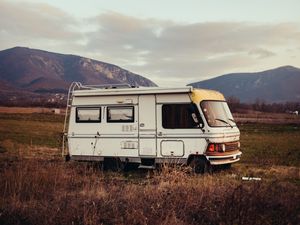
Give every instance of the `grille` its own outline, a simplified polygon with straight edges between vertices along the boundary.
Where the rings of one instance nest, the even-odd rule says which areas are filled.
[[[239,142],[233,142],[229,143],[225,143],[225,151],[233,151],[239,149]]]

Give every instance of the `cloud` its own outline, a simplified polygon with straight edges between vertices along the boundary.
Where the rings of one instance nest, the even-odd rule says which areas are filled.
[[[1,14],[0,15],[0,31],[2,35],[9,39],[5,41],[1,38],[2,43],[7,41],[15,43],[19,43],[19,45],[23,45],[23,43],[33,43],[36,41],[42,43],[46,41],[50,42],[73,41],[77,41],[82,38],[80,33],[75,30],[78,23],[75,18],[74,18],[58,8],[46,4],[40,3],[17,2],[9,1],[0,1]]]
[[[249,55],[253,55],[257,57],[259,59],[267,58],[268,57],[275,56],[276,54],[272,52],[265,49],[259,48],[255,48],[257,49],[253,49],[249,51]]]
[[[102,14],[95,18],[90,19],[89,22],[98,24],[98,29],[87,34],[88,38],[87,50],[92,52],[103,53],[118,59],[126,61],[131,61],[135,59],[141,59],[151,51],[151,52],[158,47],[156,46],[159,42],[157,37],[161,28],[165,26],[167,22],[154,20],[152,19],[142,20],[116,13],[110,12],[111,13]]]
[[[108,12],[93,19],[98,28],[94,32],[90,33],[87,46],[87,50],[93,52],[97,52],[107,60],[124,65],[128,68],[137,71],[159,79],[164,83],[163,79],[167,80],[171,78],[182,79],[199,79],[213,75],[217,75],[227,71],[235,71],[239,69],[248,68],[256,64],[259,59],[261,64],[264,58],[279,57],[282,48],[290,46],[296,45],[300,39],[300,25],[294,23],[266,24],[239,22],[217,22],[195,23],[191,24],[183,23],[177,23],[170,21],[162,21],[151,19],[141,19],[120,14],[113,12]]]
[[[280,63],[300,66],[293,62],[299,62],[299,51],[289,53],[285,49],[298,49],[300,37],[300,23],[276,23],[218,22],[185,23],[149,18],[138,18],[110,11],[86,19],[78,20],[61,9],[45,4],[4,1],[0,1],[0,48],[12,47],[18,45],[38,48],[60,52],[76,54],[118,65],[131,71],[145,76],[161,85],[183,85],[190,82],[205,79],[226,73],[248,71],[252,69],[276,67]]]

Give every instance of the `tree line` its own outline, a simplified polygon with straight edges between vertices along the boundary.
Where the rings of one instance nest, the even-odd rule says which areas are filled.
[[[275,113],[289,113],[297,111],[300,111],[300,102],[293,102],[273,103],[267,103],[265,100],[257,98],[254,103],[246,103],[240,102],[240,100],[236,97],[232,96],[226,99],[230,108],[232,112],[243,112],[246,110],[251,110],[264,112]]]
[[[233,113],[243,112],[251,110],[264,112],[275,113],[289,113],[297,111],[300,112],[300,102],[294,102],[272,103],[268,103],[262,99],[257,99],[252,103],[245,103],[240,101],[237,97],[232,96],[227,98],[228,105]],[[66,98],[60,99],[54,99],[54,101],[49,101],[49,95],[41,95],[37,97],[35,96],[28,96],[24,95],[22,96],[18,96],[18,99],[14,99],[12,100],[3,96],[0,100],[0,106],[8,106],[31,107],[39,107],[58,108],[62,108],[66,107]]]

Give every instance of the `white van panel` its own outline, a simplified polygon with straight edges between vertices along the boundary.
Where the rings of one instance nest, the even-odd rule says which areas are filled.
[[[161,155],[164,156],[173,156],[177,157],[185,155],[184,154],[184,142],[182,141],[172,140],[168,140],[166,141],[162,141],[161,144]]]
[[[139,152],[140,156],[156,156],[156,108],[155,95],[143,95],[139,96],[139,106],[138,104],[139,110]]]
[[[100,146],[97,145],[97,141],[94,137],[94,139],[90,138],[74,138],[70,137],[68,138],[69,142],[70,149],[72,149],[72,151],[70,151],[71,155],[90,156],[98,155],[97,154],[99,150],[100,149],[96,149]]]
[[[133,96],[129,95],[127,96],[89,96],[87,102],[87,97],[85,96],[74,96],[73,99],[72,105],[78,105],[82,106],[87,105],[104,105],[123,104],[137,104],[138,99],[137,96]]]
[[[69,137],[69,146],[71,150],[70,153],[71,155],[86,156],[103,156],[114,157],[118,156],[123,157],[138,156],[138,143],[137,138],[122,138],[124,139],[118,138],[104,138],[100,137],[94,138],[75,138]]]
[[[192,99],[190,99],[188,94],[159,94],[161,95],[157,95],[157,103],[168,103],[175,102],[173,103],[187,102],[187,103],[192,101],[190,100]]]

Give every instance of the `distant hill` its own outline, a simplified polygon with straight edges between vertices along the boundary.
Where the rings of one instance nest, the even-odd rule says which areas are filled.
[[[19,91],[24,91],[38,93],[43,93],[47,92],[51,93],[58,92],[65,92],[72,81],[78,81],[84,84],[114,84],[127,83],[134,86],[155,86],[157,85],[148,79],[133,73],[114,65],[74,55],[68,55],[55,53],[39,50],[21,47],[16,47],[6,50],[0,51],[0,89],[10,91],[14,90]]]
[[[76,81],[86,84],[94,85],[109,84],[118,84],[125,83],[134,86],[156,86],[156,84],[146,78],[114,65],[74,55],[68,55],[55,53],[39,50],[21,47],[17,47],[0,51],[0,105],[21,106],[38,106],[61,107],[66,105],[66,92],[71,82]]]
[[[224,94],[227,97],[233,96],[238,98],[242,102],[249,103],[254,102],[258,99],[263,100],[269,103],[278,102],[300,102],[300,69],[295,67],[289,66],[284,66],[278,68],[256,73],[235,73],[219,76],[215,78],[203,81],[187,84],[194,87],[218,90]]]

